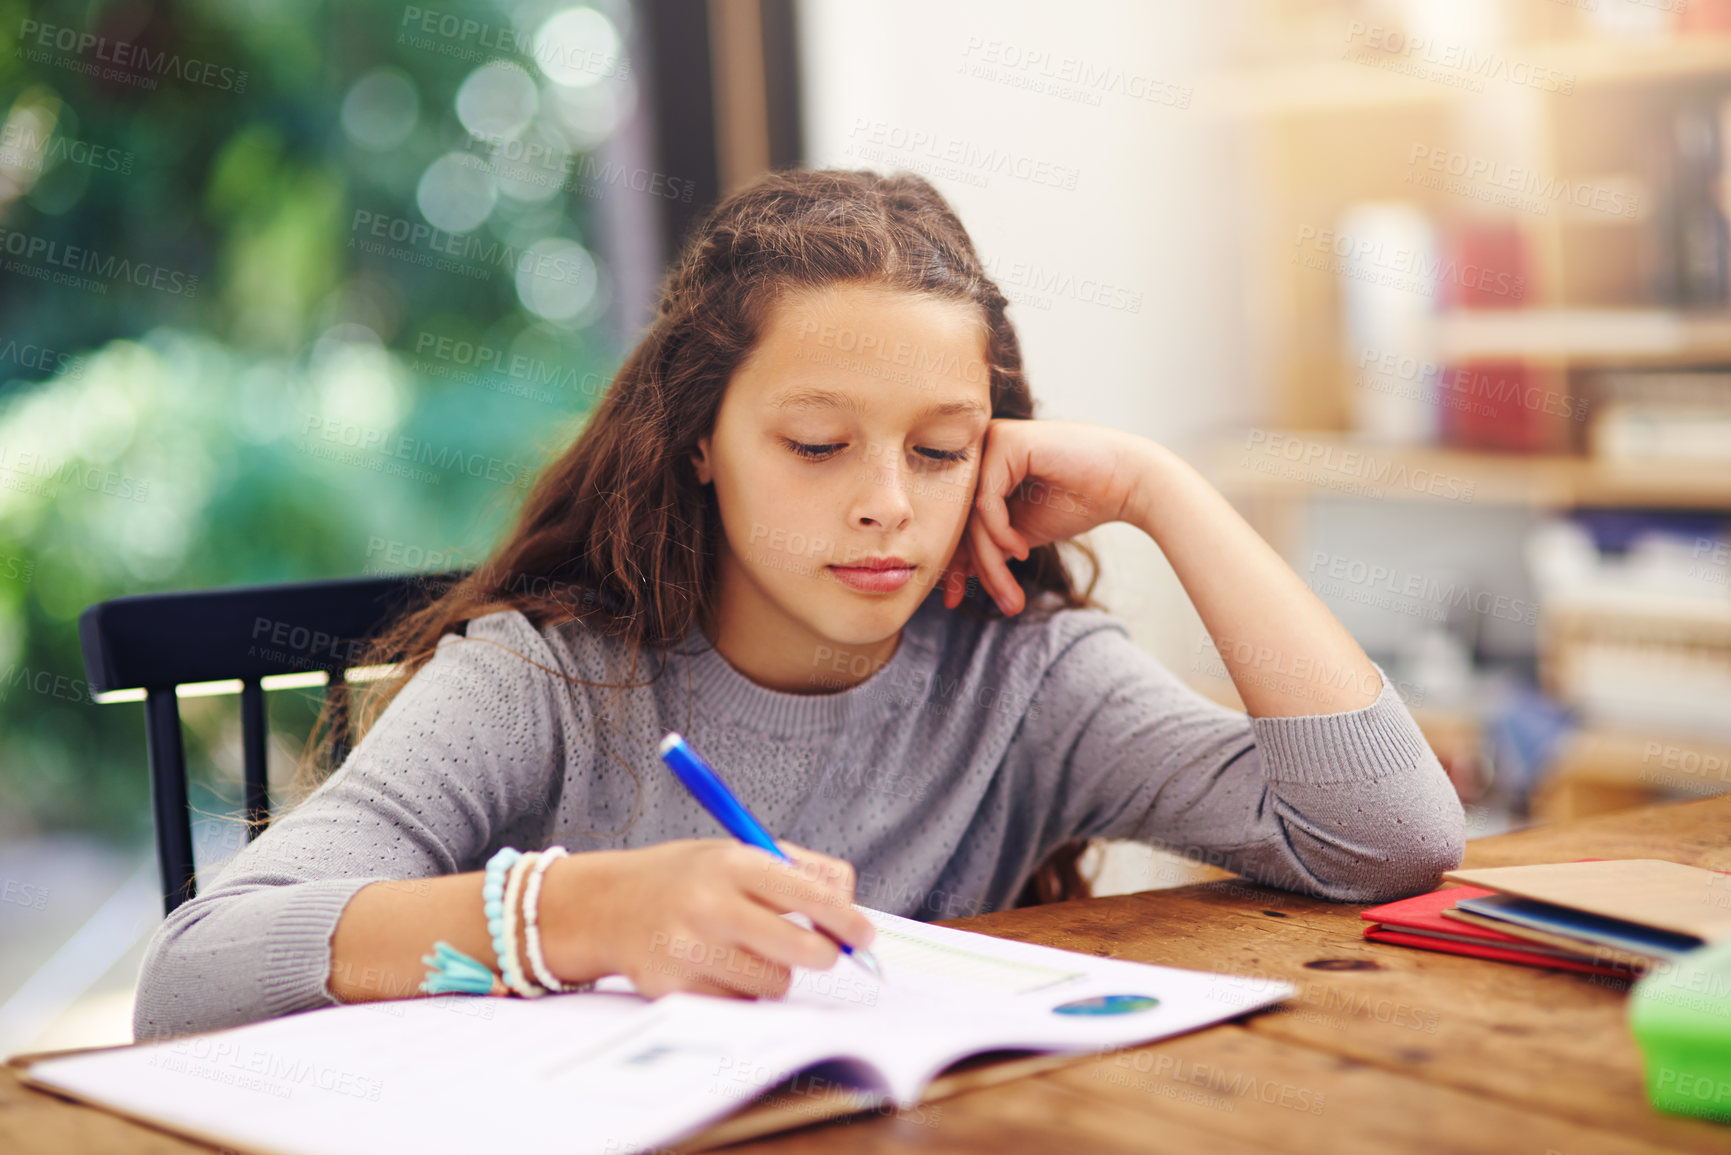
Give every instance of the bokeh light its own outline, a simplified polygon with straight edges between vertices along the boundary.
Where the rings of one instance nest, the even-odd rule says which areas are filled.
[[[526,249],[519,261],[516,283],[519,299],[527,310],[550,321],[569,322],[579,317],[595,298],[598,282],[598,275],[594,259],[580,243],[566,238],[548,237],[535,242]]]
[[[455,105],[459,120],[471,134],[490,139],[515,136],[535,117],[540,102],[536,84],[525,69],[513,62],[495,61],[474,70],[465,80],[456,95]]]
[[[519,202],[540,203],[554,196],[571,181],[572,150],[564,134],[553,126],[537,121],[516,137],[495,142],[492,152],[494,172],[501,192]]]
[[[594,8],[578,5],[558,12],[543,23],[534,38],[533,55],[542,72],[556,84],[579,88],[592,86],[618,72],[622,46],[619,34],[612,20]]]
[[[423,175],[416,192],[417,204],[426,220],[437,228],[453,233],[466,233],[478,227],[490,214],[498,198],[498,187],[489,162],[474,154],[454,151],[446,154],[431,164]]]
[[[415,129],[419,115],[419,97],[412,80],[400,70],[392,67],[380,67],[367,72],[352,85],[342,104],[340,116],[343,129],[351,141],[364,148],[375,151],[388,151],[401,145]]]
[[[583,151],[597,146],[615,131],[634,111],[638,97],[637,84],[627,75],[610,78],[605,82],[582,87],[570,87],[549,83],[544,92],[544,107],[557,121],[573,148]]]

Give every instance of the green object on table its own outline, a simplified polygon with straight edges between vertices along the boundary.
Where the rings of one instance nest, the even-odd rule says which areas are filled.
[[[1630,1025],[1644,1056],[1648,1100],[1661,1111],[1699,1116],[1723,1123],[1731,1123],[1731,944],[1731,940],[1695,949],[1642,978],[1633,988],[1629,1002]]]

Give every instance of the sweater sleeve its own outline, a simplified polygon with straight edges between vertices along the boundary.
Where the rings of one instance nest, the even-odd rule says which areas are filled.
[[[517,612],[492,614],[470,621],[466,637],[446,634],[425,666],[406,684],[331,777],[242,849],[196,897],[178,907],[155,931],[142,963],[133,1028],[138,1040],[232,1026],[337,1003],[328,990],[331,936],[349,899],[369,882],[423,878],[478,868],[484,852],[519,819],[545,807],[562,775],[562,725],[558,699],[574,700],[562,681],[533,665],[559,668],[544,638]]]
[[[1129,839],[1166,847],[1237,873],[1251,881],[1343,901],[1384,901],[1436,888],[1442,871],[1459,866],[1464,848],[1465,817],[1456,792],[1396,690],[1377,667],[1383,686],[1375,701],[1362,709],[1327,715],[1253,718],[1208,700],[1182,683],[1113,622],[1073,640],[1048,669],[1039,691],[1037,742],[1046,751],[1045,765],[1060,777],[1048,827],[1054,843],[1071,837]]]

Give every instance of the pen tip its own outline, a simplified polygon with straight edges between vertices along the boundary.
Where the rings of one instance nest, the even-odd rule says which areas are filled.
[[[659,752],[664,755],[682,741],[681,736],[676,732],[669,732],[662,740],[659,747]]]

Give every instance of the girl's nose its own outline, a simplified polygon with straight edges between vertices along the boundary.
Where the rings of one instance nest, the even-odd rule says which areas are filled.
[[[872,524],[888,528],[900,528],[912,515],[910,488],[918,478],[896,454],[883,454],[876,458],[873,466],[862,475],[864,483],[856,500],[855,516],[864,524]]]

